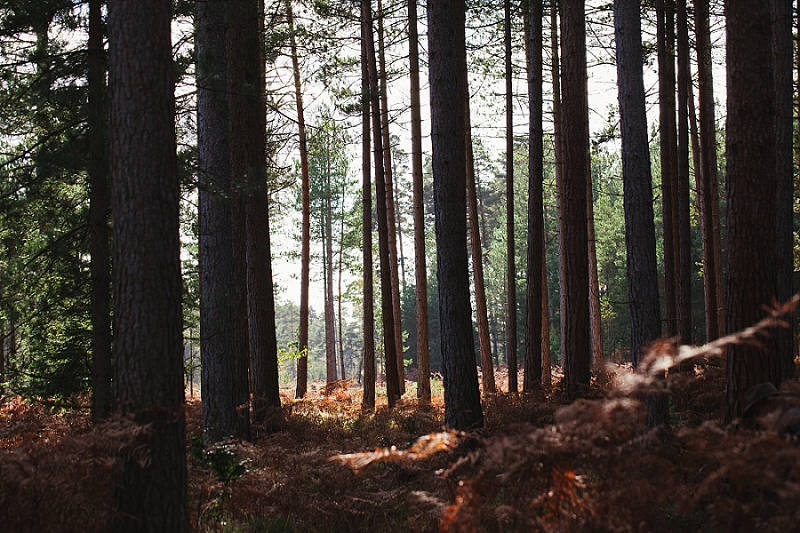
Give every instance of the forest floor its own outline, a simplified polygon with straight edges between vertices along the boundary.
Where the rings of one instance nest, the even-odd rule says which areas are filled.
[[[308,398],[296,401],[286,395],[281,413],[268,428],[257,428],[252,442],[233,442],[208,450],[202,444],[200,401],[190,398],[187,403],[187,450],[190,513],[194,532],[405,532],[450,531],[639,532],[800,531],[800,453],[795,441],[775,431],[753,431],[721,422],[724,404],[724,360],[708,356],[690,370],[672,374],[667,381],[672,428],[648,430],[641,386],[630,387],[631,367],[618,365],[594,383],[586,398],[566,406],[556,374],[552,392],[527,395],[501,394],[484,397],[485,428],[469,434],[445,432],[441,389],[429,406],[405,398],[390,412],[381,395],[374,413],[361,412],[359,386],[345,382],[327,392],[318,384]],[[0,532],[101,532],[112,510],[114,475],[119,470],[112,453],[129,429],[120,420],[92,429],[85,409],[56,409],[44,403],[6,397],[0,405]],[[794,379],[785,396],[800,399],[800,389]],[[501,369],[498,381],[505,391],[507,381]]]

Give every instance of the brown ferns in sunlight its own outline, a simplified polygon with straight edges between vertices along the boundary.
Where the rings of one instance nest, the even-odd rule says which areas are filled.
[[[404,462],[409,463],[426,459],[439,452],[452,450],[456,448],[464,434],[453,430],[444,432],[433,433],[420,437],[408,450],[399,450],[394,446],[387,448],[378,448],[371,452],[364,452],[336,455],[330,459],[349,466],[357,474],[371,464],[378,462]]]

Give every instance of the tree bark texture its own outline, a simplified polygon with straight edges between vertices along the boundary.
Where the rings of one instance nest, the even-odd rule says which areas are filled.
[[[698,200],[703,249],[703,266],[707,341],[711,341],[721,336],[724,332],[724,318],[722,298],[720,229],[715,106],[713,92],[712,59],[712,48],[710,34],[708,0],[697,0],[695,7],[695,23],[698,63],[698,92],[700,151],[700,178],[697,182]]]
[[[394,321],[394,332],[399,393],[401,397],[405,392],[405,371],[403,357],[401,298],[399,269],[400,265],[397,242],[397,224],[395,212],[395,206],[389,123],[387,79],[387,70],[385,65],[384,34],[383,22],[384,14],[382,2],[378,0],[378,17],[377,22],[380,93],[381,115],[381,128],[383,151],[387,222],[389,242],[389,265],[391,270],[392,298]]]
[[[676,162],[674,158],[676,148],[675,115],[674,28],[674,0],[656,0],[657,24],[657,46],[659,81],[659,119],[662,201],[664,272],[664,289],[666,332],[668,336],[673,337],[678,333],[677,275],[679,270],[676,258],[677,250],[674,222],[676,209],[675,198]]]
[[[246,238],[247,294],[251,389],[253,401],[253,420],[257,423],[264,423],[268,408],[280,407],[278,383],[274,301],[270,252],[267,190],[265,162],[266,109],[264,105],[262,67],[259,40],[259,4],[257,0],[235,0],[229,3],[227,37],[230,98],[230,135],[232,180],[244,198]]]
[[[485,281],[483,266],[483,254],[480,235],[473,148],[472,147],[471,124],[468,102],[465,114],[466,126],[465,130],[466,134],[465,142],[466,150],[466,180],[468,224],[473,270],[473,280],[477,320],[483,392],[488,393],[496,393],[496,388],[490,341]]]
[[[511,58],[511,13],[510,0],[504,0],[505,75],[506,149],[506,287],[506,350],[509,378],[509,392],[518,392],[517,331],[516,263],[515,258],[514,203],[514,172],[513,168],[514,150],[513,127],[513,76]]]
[[[225,28],[225,10],[223,2],[198,2],[196,6],[197,100],[198,149],[199,157],[199,220],[200,286],[201,384],[204,435],[206,442],[213,443],[230,437],[243,438],[248,436],[236,433],[243,425],[237,423],[237,405],[234,390],[236,366],[234,346],[234,298],[230,168],[229,125]]]
[[[651,169],[650,163],[643,74],[640,9],[640,0],[615,0],[614,11],[622,150],[625,224],[628,288],[631,323],[631,353],[634,364],[638,364],[647,345],[661,336],[661,330]],[[651,426],[661,425],[669,422],[668,400],[665,394],[653,394],[644,398],[648,408],[648,419]]]
[[[483,416],[481,408],[473,341],[466,235],[465,144],[467,94],[467,80],[465,30],[465,0],[437,0],[428,3],[429,53],[429,71],[431,106],[431,127],[433,175],[442,358],[445,394],[445,423],[454,429],[465,430],[482,426]]]
[[[376,214],[378,222],[380,279],[384,342],[384,351],[386,366],[387,395],[389,407],[393,407],[400,396],[397,357],[402,356],[396,352],[394,321],[394,310],[392,296],[386,190],[384,171],[383,149],[378,82],[378,76],[372,20],[371,4],[369,0],[362,0],[362,21],[365,31],[371,105],[372,129],[374,148],[374,160],[376,175]]]
[[[115,345],[115,396],[118,409],[144,428],[133,445],[120,451],[122,466],[115,511],[110,529],[116,532],[189,532],[185,451],[183,360],[179,223],[179,192],[174,125],[174,74],[170,42],[171,2],[164,0],[145,0],[138,2],[111,1],[108,6],[110,111],[113,239],[113,294]],[[147,461],[137,454],[142,449],[148,450]]]
[[[374,292],[373,266],[372,205],[370,151],[371,147],[370,120],[369,72],[367,61],[365,27],[362,22],[361,54],[362,82],[362,230],[363,276],[363,365],[364,371],[362,405],[362,409],[369,411],[375,409],[375,398],[376,376],[375,353]]]
[[[614,5],[615,34],[617,46],[617,69],[621,130],[628,287],[631,318],[631,352],[634,363],[638,364],[644,347],[661,336],[661,328],[651,170],[649,151],[643,73],[640,10],[640,0],[617,0]]]
[[[794,177],[792,145],[793,141],[793,101],[792,24],[793,8],[791,0],[771,0],[772,7],[773,33],[772,42],[775,91],[775,172],[777,179],[776,193],[777,197],[776,222],[777,256],[777,278],[776,299],[780,302],[788,301],[794,293],[793,281],[794,267],[794,234],[793,229]],[[789,318],[789,328],[776,331],[779,354],[781,361],[782,379],[790,379],[795,375],[794,354],[794,340],[795,320]]]
[[[678,96],[677,109],[678,113],[677,126],[678,135],[677,152],[677,180],[678,246],[678,294],[679,332],[682,344],[692,344],[692,273],[694,262],[691,255],[692,244],[691,233],[689,157],[689,126],[688,122],[689,106],[689,85],[691,81],[689,58],[688,20],[685,0],[677,0],[677,30]]]
[[[298,348],[300,355],[297,361],[296,392],[296,398],[303,398],[307,391],[308,371],[309,303],[310,273],[310,183],[307,138],[298,54],[296,41],[294,19],[291,0],[286,1],[289,28],[293,73],[298,122],[299,149],[301,165],[301,259],[300,314],[300,321],[298,329]]]
[[[91,0],[89,4],[88,87],[88,134],[90,139],[88,171],[90,187],[91,282],[92,312],[92,421],[96,423],[110,416],[113,402],[112,379],[111,285],[111,261],[109,214],[109,183],[107,118],[105,104],[105,55],[103,43],[102,1]]]
[[[777,266],[775,223],[777,179],[775,175],[775,134],[773,121],[764,118],[773,116],[775,109],[773,72],[771,8],[769,2],[755,4],[742,0],[728,0],[726,4],[727,82],[727,117],[726,136],[728,199],[728,243],[726,293],[728,331],[738,331],[755,323],[765,316],[761,306],[770,304],[776,296]],[[771,382],[778,387],[782,379],[781,357],[777,352],[777,341],[772,337],[761,340],[761,347],[742,345],[731,347],[727,361],[727,412],[729,420],[742,414],[746,392],[751,386],[761,382]]]
[[[527,45],[527,75],[529,103],[529,163],[527,241],[528,248],[526,278],[527,286],[526,309],[525,364],[523,384],[523,391],[528,392],[542,388],[542,360],[543,262],[541,252],[544,248],[543,186],[544,174],[544,138],[542,121],[543,105],[543,37],[542,20],[544,16],[542,0],[530,0],[528,4],[526,41]]]
[[[415,265],[417,332],[418,397],[425,402],[431,402],[428,315],[427,261],[425,251],[425,235],[423,179],[420,88],[420,79],[417,8],[416,0],[408,0],[409,31],[410,111],[411,111],[412,175]]]
[[[589,272],[587,238],[587,146],[588,140],[587,121],[586,81],[587,73],[585,52],[586,48],[584,3],[579,0],[565,0],[562,4],[562,41],[563,167],[563,175],[557,186],[560,204],[559,261],[561,296],[561,323],[562,355],[564,370],[565,391],[568,398],[575,398],[589,385],[590,377],[591,340],[589,318]]]

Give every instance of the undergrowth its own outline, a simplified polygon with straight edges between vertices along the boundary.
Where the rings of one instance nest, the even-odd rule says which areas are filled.
[[[648,429],[640,392],[655,385],[624,365],[611,368],[592,387],[588,398],[566,405],[557,380],[551,390],[527,395],[499,394],[484,397],[485,429],[468,434],[444,433],[442,396],[427,405],[405,398],[390,412],[384,403],[368,414],[360,410],[360,390],[350,383],[296,402],[284,397],[283,417],[251,442],[232,441],[209,449],[202,444],[200,401],[187,401],[187,418],[190,518],[196,532],[490,532],[495,531],[586,532],[779,532],[800,530],[800,453],[797,442],[773,431],[755,431],[723,423],[725,362],[720,348],[691,353],[667,343],[655,347],[651,369],[670,361],[691,361],[694,370],[670,374],[659,390],[670,397],[671,428]],[[0,406],[0,532],[103,532],[112,510],[116,465],[113,452],[131,441],[138,428],[121,419],[91,429],[87,416],[79,411],[50,412],[42,404],[11,397]],[[800,386],[796,378],[785,384],[786,394],[800,405]]]

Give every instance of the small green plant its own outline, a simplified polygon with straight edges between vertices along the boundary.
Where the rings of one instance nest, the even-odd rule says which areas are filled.
[[[191,457],[211,469],[218,480],[225,482],[236,480],[246,472],[246,464],[238,460],[232,450],[230,443],[217,444],[209,448],[206,448],[201,434],[194,434],[189,437]]]

